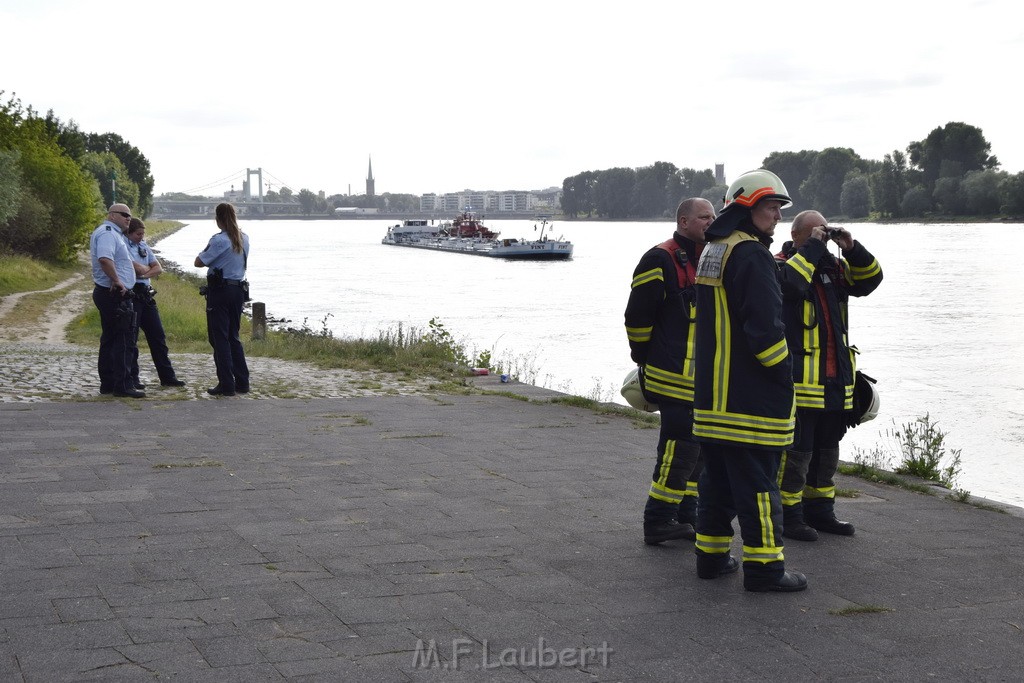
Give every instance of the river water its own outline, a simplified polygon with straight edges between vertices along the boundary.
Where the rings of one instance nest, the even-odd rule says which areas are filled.
[[[375,337],[380,330],[414,327],[425,332],[434,317],[472,353],[488,350],[523,380],[561,391],[623,403],[617,389],[631,365],[622,319],[633,269],[644,250],[671,236],[672,223],[556,222],[553,233],[574,241],[575,255],[569,262],[522,262],[386,246],[379,242],[393,220],[254,221],[241,224],[252,240],[248,275],[254,300],[266,303],[268,314],[319,330],[325,326],[337,337]],[[1016,298],[1016,254],[1004,234],[1022,227],[996,224],[853,224],[850,232],[878,257],[886,277],[872,296],[850,301],[851,342],[861,349],[860,368],[878,380],[882,406],[878,419],[850,431],[843,443],[843,459],[880,450],[899,462],[892,432],[926,413],[946,435],[946,448],[962,450],[959,486],[977,496],[1024,506],[1024,388],[1024,356],[1018,347],[1024,331],[1024,313]],[[190,265],[217,229],[213,221],[196,221],[158,243],[156,251],[166,260]],[[533,221],[487,221],[505,237],[534,237]],[[776,247],[788,233],[788,224],[779,224]]]

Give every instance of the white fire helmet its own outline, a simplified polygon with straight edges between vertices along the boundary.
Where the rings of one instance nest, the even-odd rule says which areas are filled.
[[[864,412],[859,417],[858,424],[862,424],[874,419],[877,415],[880,409],[880,397],[874,385],[875,380],[858,371],[856,375],[854,390],[857,396],[857,404],[862,407]]]
[[[743,174],[734,180],[728,189],[724,201],[723,208],[735,203],[752,209],[761,199],[775,199],[783,202],[782,209],[792,206],[792,200],[785,186],[780,178],[770,171],[763,169],[758,169]]]
[[[625,376],[620,393],[630,406],[638,410],[649,412],[658,412],[658,406],[647,401],[644,397],[640,381],[640,368],[638,367],[633,369]]]

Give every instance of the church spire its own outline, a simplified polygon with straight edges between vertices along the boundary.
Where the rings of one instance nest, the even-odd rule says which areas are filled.
[[[374,180],[372,172],[372,155],[369,159],[368,174],[366,181],[366,194],[367,198],[372,198],[375,196],[374,185]]]

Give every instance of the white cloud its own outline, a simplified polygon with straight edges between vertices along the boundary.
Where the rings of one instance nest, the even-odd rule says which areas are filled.
[[[754,167],[770,152],[843,146],[876,160],[952,120],[981,127],[1006,171],[1024,170],[1024,143],[1013,109],[1005,104],[1024,43],[1014,4],[1007,1],[908,3],[874,0],[844,6],[803,0],[766,5],[745,0],[719,5],[643,0],[627,3],[525,1],[500,5],[463,1],[326,4],[311,1],[214,3],[183,0],[175,3],[20,1],[0,0],[6,52],[24,57],[5,61],[3,89],[42,111],[49,110],[91,132],[117,131],[150,158],[158,192],[193,189],[247,168],[262,167],[281,181],[330,193],[362,190],[370,154],[379,193],[546,187],[582,170],[645,165],[661,160],[702,169],[722,162],[731,176]]]

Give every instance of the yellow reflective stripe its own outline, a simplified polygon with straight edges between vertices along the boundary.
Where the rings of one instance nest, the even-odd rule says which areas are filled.
[[[635,275],[632,281],[631,288],[632,288],[658,280],[664,281],[661,268],[657,268]]]
[[[766,367],[771,367],[784,360],[788,355],[788,347],[784,336],[780,341],[757,354],[754,356]]]
[[[729,323],[727,299],[724,288],[720,287],[713,288],[716,327],[715,334],[715,345],[713,375],[713,406],[715,410],[724,413],[727,406],[731,351],[731,329]]]
[[[628,327],[627,325],[626,329],[628,340],[635,342],[649,342],[651,339],[653,331],[653,326],[645,327]]]
[[[767,435],[753,431],[707,426],[695,423],[694,428],[694,435],[703,438],[745,443],[773,449],[782,449],[792,445],[793,439],[792,432],[778,435]]]
[[[658,476],[656,482],[663,484],[667,481],[668,476],[675,454],[676,440],[670,439],[666,441],[663,457],[662,455]]]
[[[695,322],[696,318],[695,309],[695,305],[691,304],[689,308],[690,321],[688,325],[686,348],[683,365],[683,373],[686,378],[692,382],[695,377],[695,365],[693,361],[695,357],[696,333],[696,326]]]
[[[835,499],[835,486],[820,488],[805,486],[805,487],[802,493],[805,498],[810,499]]]
[[[765,564],[771,562],[784,560],[783,547],[765,547],[757,548],[743,545],[743,562],[755,562]]]
[[[810,282],[814,271],[814,265],[809,262],[804,256],[798,253],[786,261],[784,265],[791,267],[804,278],[805,281]]]
[[[683,496],[689,496],[698,497],[698,481],[686,481],[686,489]]]
[[[771,516],[771,500],[769,492],[757,492],[756,497],[758,512],[758,519],[761,530],[761,546],[766,548],[774,545],[774,528]]]
[[[819,379],[820,350],[818,346],[818,331],[816,326],[807,329],[816,318],[816,309],[813,302],[805,301],[803,305],[803,346],[806,353],[803,358],[802,377],[806,383],[817,383]]]
[[[694,384],[692,378],[687,378],[680,374],[661,369],[647,364],[645,368],[645,387],[647,391],[691,403],[694,399]]]
[[[681,374],[662,369],[648,364],[645,368],[645,379],[650,380],[652,379],[680,384],[685,384],[686,378]]]
[[[798,504],[802,501],[803,493],[802,491],[794,493],[785,491],[780,489],[782,504],[785,507],[789,507]]]
[[[877,260],[873,260],[870,265],[860,267],[850,266],[849,271],[853,280],[856,281],[868,279],[881,273],[881,269]]]
[[[685,492],[670,488],[664,485],[663,482],[652,481],[649,491],[649,496],[668,503],[677,504],[681,502]]]
[[[697,533],[695,541],[695,548],[706,553],[713,554],[725,554],[729,552],[732,540],[732,536],[710,536]]]
[[[817,385],[812,385],[801,383],[795,384],[796,403],[799,408],[825,409],[825,390],[823,386]]]

